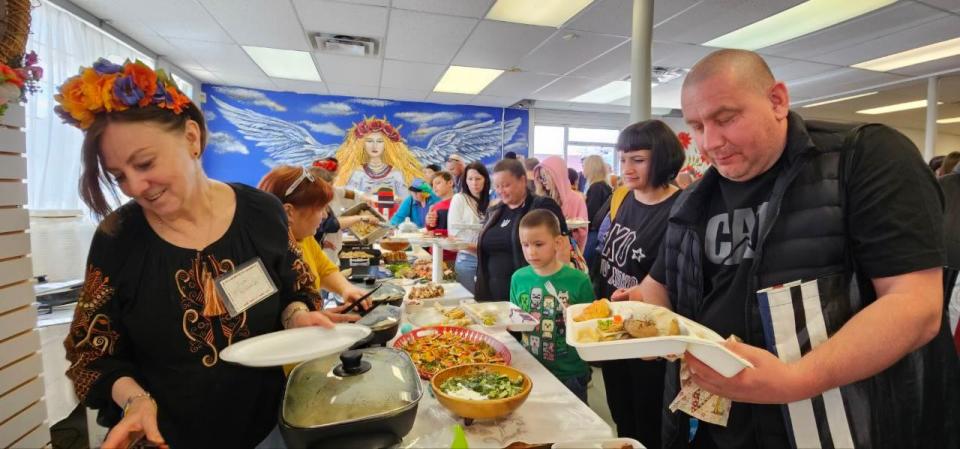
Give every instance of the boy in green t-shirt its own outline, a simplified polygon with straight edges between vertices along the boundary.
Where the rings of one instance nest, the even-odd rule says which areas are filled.
[[[516,271],[512,276],[510,290],[510,301],[540,320],[540,324],[533,332],[522,333],[521,344],[577,396],[587,403],[587,385],[590,379],[590,368],[579,357],[575,349],[567,346],[564,315],[566,307],[572,304],[592,302],[595,297],[589,276],[561,262],[556,257],[557,248],[566,242],[561,233],[558,219],[551,211],[536,208],[520,220],[519,235],[524,257],[530,265]]]

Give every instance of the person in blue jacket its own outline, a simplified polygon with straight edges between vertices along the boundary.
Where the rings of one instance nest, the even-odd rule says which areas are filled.
[[[415,178],[408,189],[412,192],[400,205],[395,215],[391,218],[390,223],[393,227],[403,223],[407,217],[420,228],[425,228],[425,217],[431,207],[441,200],[433,192],[429,184],[421,178]]]

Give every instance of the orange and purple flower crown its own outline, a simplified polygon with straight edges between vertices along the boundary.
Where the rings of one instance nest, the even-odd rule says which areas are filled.
[[[54,111],[66,122],[84,131],[91,125],[98,114],[122,111],[133,108],[153,105],[179,114],[191,103],[190,99],[181,93],[172,79],[162,70],[155,71],[139,60],[132,62],[128,60],[121,66],[100,57],[91,67],[81,68],[79,75],[70,78],[60,87],[55,99],[59,104]]]

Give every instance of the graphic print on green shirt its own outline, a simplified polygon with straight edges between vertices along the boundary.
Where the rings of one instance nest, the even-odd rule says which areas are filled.
[[[510,286],[510,298],[511,302],[540,320],[540,324],[534,331],[523,333],[521,344],[560,380],[585,375],[590,368],[582,361],[574,348],[568,347],[566,343],[565,316],[566,307],[573,304],[591,303],[595,298],[589,277],[584,273],[566,265],[557,272],[549,276],[543,277],[539,275],[529,266],[521,268],[513,274]]]

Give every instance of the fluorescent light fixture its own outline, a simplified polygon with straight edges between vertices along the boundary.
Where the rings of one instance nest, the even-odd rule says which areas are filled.
[[[955,117],[942,119],[935,121],[939,124],[945,124],[960,123],[960,116]]]
[[[870,60],[853,65],[851,67],[875,71],[879,71],[883,72],[953,56],[960,55],[960,38],[956,38],[944,41],[909,50]]]
[[[895,112],[914,109],[924,108],[927,104],[927,100],[917,100],[908,102],[873,108],[856,111],[857,113],[862,114],[875,115]],[[942,104],[942,102],[938,102],[937,104]]]
[[[819,106],[834,103],[845,101],[852,99],[864,97],[876,94],[879,92],[876,91],[860,94],[839,98],[814,103],[802,106],[803,108],[807,108]]]
[[[631,81],[613,81],[605,85],[578,96],[570,100],[571,102],[588,103],[610,103],[631,95]]]
[[[269,77],[320,82],[321,79],[314,62],[309,52],[249,46],[241,46],[244,50]]]
[[[553,27],[558,28],[590,4],[594,0],[498,0],[486,15],[486,19],[532,25]]]
[[[897,0],[869,0],[847,1],[823,0],[809,0],[798,5],[702,44],[713,47],[755,50],[790,40],[834,25],[892,4]]]
[[[451,65],[433,89],[436,92],[451,93],[470,94],[475,95],[479,93],[503,72],[503,70],[493,69],[456,66]]]

